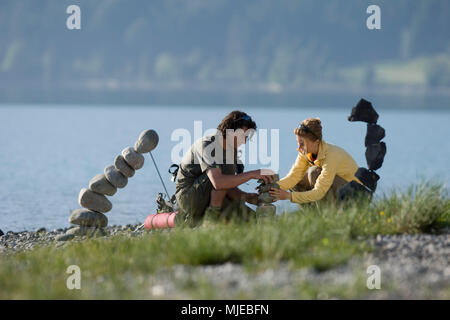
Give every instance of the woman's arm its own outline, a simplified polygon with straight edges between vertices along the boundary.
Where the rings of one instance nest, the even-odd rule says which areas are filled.
[[[281,189],[286,190],[287,190],[295,186],[305,175],[309,166],[307,160],[300,154],[299,154],[295,162],[286,176],[276,183],[280,186]]]
[[[324,160],[321,173],[318,178],[313,189],[308,191],[300,192],[292,192],[291,197],[291,201],[298,204],[312,202],[317,201],[323,198],[326,194],[330,188],[333,182],[336,175],[337,161],[336,157],[328,157]]]

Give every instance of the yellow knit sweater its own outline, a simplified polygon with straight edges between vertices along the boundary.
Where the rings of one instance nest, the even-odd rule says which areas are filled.
[[[287,190],[293,187],[303,179],[309,167],[314,166],[318,166],[322,168],[321,173],[317,180],[313,189],[309,191],[301,192],[292,192],[292,202],[300,204],[317,201],[323,198],[331,186],[336,175],[342,178],[348,182],[354,180],[361,184],[361,181],[355,176],[358,166],[355,161],[344,149],[329,143],[322,141],[319,145],[319,150],[317,155],[317,159],[313,162],[309,161],[306,156],[299,152],[297,159],[289,172],[284,178],[277,182],[282,190]]]

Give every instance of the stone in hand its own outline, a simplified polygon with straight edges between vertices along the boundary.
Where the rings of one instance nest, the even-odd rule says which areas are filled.
[[[258,197],[258,202],[265,203],[272,203],[274,200],[272,196],[267,192],[263,192],[265,193],[261,193]]]
[[[260,193],[269,192],[271,188],[280,189],[280,187],[277,183],[263,184],[265,183],[261,184],[256,188],[258,189]]]
[[[272,176],[272,180],[271,184],[272,183],[276,182],[280,180],[279,175],[280,174],[275,174],[273,175]],[[264,180],[260,179],[259,180],[258,178],[257,183],[264,184]]]

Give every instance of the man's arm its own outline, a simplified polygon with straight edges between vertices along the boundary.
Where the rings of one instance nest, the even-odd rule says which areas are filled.
[[[245,200],[246,196],[246,192],[244,192],[238,188],[236,187],[229,190],[228,189],[227,196],[228,196],[232,199],[241,200]]]
[[[220,168],[211,168],[207,170],[207,174],[215,190],[231,189],[236,187],[252,179],[262,179],[265,183],[269,183],[273,180],[271,175],[265,175],[261,174],[261,170],[256,170],[245,172],[240,174],[234,175],[223,174]]]
[[[237,188],[233,188],[228,191],[227,194],[231,199],[242,200],[252,204],[257,205],[258,198],[258,194],[256,193],[248,193],[243,191],[236,187]]]

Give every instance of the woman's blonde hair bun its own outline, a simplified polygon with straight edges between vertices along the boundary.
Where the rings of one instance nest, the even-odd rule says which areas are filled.
[[[313,141],[318,140],[316,139],[322,140],[322,127],[320,118],[310,118],[303,120],[301,124],[308,128],[308,130],[304,130],[300,127],[299,127],[294,130],[295,134],[304,137],[308,138]]]

